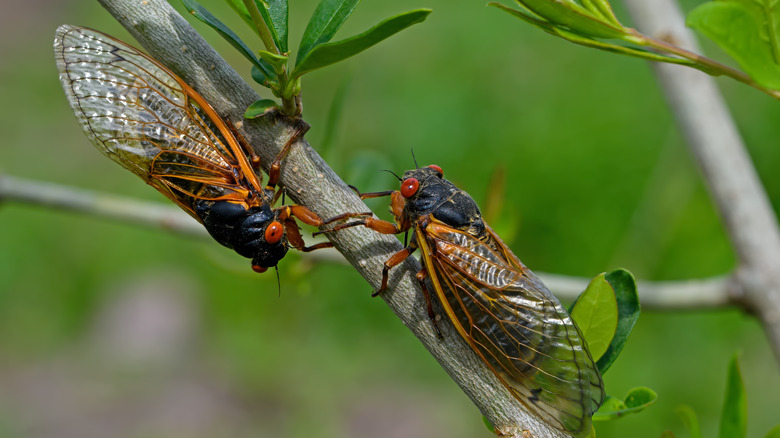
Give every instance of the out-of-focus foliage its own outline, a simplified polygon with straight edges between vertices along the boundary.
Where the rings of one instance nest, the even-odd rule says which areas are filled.
[[[0,213],[0,437],[42,437],[46,424],[79,431],[109,423],[103,436],[365,437],[418,436],[489,437],[473,405],[368,287],[349,267],[288,255],[280,267],[281,295],[273,273],[258,275],[246,269],[245,260],[213,242],[203,242],[73,214],[4,202]],[[343,96],[341,122],[326,134],[333,140],[325,157],[346,181],[366,191],[397,188],[397,180],[380,169],[400,172],[413,166],[411,148],[421,165],[435,163],[482,205],[488,197],[492,172],[500,165],[507,167],[501,217],[516,217],[495,230],[531,269],[586,277],[625,266],[641,281],[696,278],[724,274],[734,267],[734,257],[717,215],[647,66],[636,60],[583,49],[519,24],[480,1],[462,2],[401,0],[396,2],[363,2],[340,32],[358,34],[377,18],[426,6],[436,11],[428,19],[352,59],[303,77],[306,121],[313,126],[307,137],[315,149],[322,140],[334,95]],[[739,349],[748,403],[748,436],[762,436],[776,424],[780,374],[758,323],[744,313],[725,311],[663,314],[644,311],[622,353],[605,377],[608,393],[624,394],[637,385],[652,387],[659,400],[641,414],[597,425],[597,437],[658,437],[667,428],[680,438],[687,434],[674,409],[684,403],[697,411],[703,436],[716,436],[720,424],[723,372],[733,351]],[[98,153],[83,136],[61,92],[51,49],[54,28],[62,22],[92,27],[133,42],[95,1],[17,2],[0,14],[0,127],[3,133],[0,172],[165,202],[162,197]],[[173,297],[188,313],[192,328],[176,348],[162,349],[163,361],[121,359],[141,347],[105,340],[112,322],[147,327],[148,309],[128,321],[117,317],[134,296]],[[766,96],[729,81],[720,82],[774,206],[780,205],[779,105]],[[290,35],[301,35],[317,2],[300,0],[290,4]],[[246,60],[216,34],[209,41],[235,65],[246,67]],[[219,17],[235,17],[224,2],[202,1]],[[253,37],[237,16],[230,25],[245,41]],[[384,199],[369,204],[388,219]],[[173,343],[152,332],[138,338]],[[682,5],[688,11],[703,2],[687,0]],[[625,23],[625,13],[617,7],[615,14]],[[203,35],[211,30],[196,22]],[[340,92],[345,75],[352,79]]]
[[[726,381],[726,387],[720,421],[718,438],[745,438],[747,432],[748,414],[747,399],[739,362],[739,354],[735,354],[729,363]],[[688,431],[690,438],[702,438],[698,419],[694,409],[686,405],[682,405],[676,409]],[[766,434],[766,438],[776,438],[780,432],[780,425],[776,425]]]
[[[616,420],[626,415],[640,412],[656,402],[658,397],[654,391],[645,387],[638,387],[630,390],[624,399],[622,400],[610,395],[605,398],[604,402],[597,412],[593,416],[593,421],[603,421]]]
[[[721,75],[732,77],[778,98],[780,75],[777,21],[780,14],[770,2],[758,2],[747,0],[718,0],[709,2],[695,9],[687,18],[687,24],[714,41],[737,61],[747,74],[738,71],[659,39],[657,35],[646,35],[622,24],[616,17],[608,0],[516,0],[512,7],[495,1],[488,4],[550,34],[579,45],[648,60],[685,65],[716,76]]]
[[[741,68],[760,84],[768,88],[780,89],[780,30],[777,25],[780,20],[780,10],[766,2],[759,2],[739,0],[711,1],[701,5],[688,15],[687,24],[714,41],[725,51],[738,62]]]
[[[742,377],[739,366],[738,355],[734,355],[729,364],[726,385],[726,390],[720,424],[719,438],[741,438],[746,436],[747,422],[747,401]]]

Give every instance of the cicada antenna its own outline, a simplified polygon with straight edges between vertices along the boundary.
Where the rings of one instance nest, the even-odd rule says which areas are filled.
[[[419,166],[416,160],[416,158],[414,154],[413,147],[411,148],[411,152],[415,166],[416,169],[419,169]]]
[[[397,175],[397,174],[390,170],[385,169],[381,170],[389,173],[396,177],[399,181],[402,181],[402,178]]]

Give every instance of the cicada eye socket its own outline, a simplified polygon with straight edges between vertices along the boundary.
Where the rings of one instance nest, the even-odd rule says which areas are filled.
[[[435,165],[429,165],[428,167],[436,171],[441,175],[439,176],[443,176],[443,171],[441,167],[437,165],[433,164]]]
[[[405,198],[409,198],[413,196],[417,191],[419,187],[419,181],[415,178],[408,178],[402,182],[401,189],[401,195]]]
[[[274,221],[268,225],[265,231],[264,237],[266,242],[272,244],[278,243],[282,239],[284,230],[283,226],[279,221]]]

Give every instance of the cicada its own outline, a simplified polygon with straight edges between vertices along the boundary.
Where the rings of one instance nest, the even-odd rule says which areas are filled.
[[[441,167],[433,165],[408,171],[401,177],[401,190],[360,194],[363,199],[390,195],[395,223],[368,217],[335,226],[326,232],[362,225],[384,234],[396,234],[412,230],[412,238],[406,247],[389,258],[384,264],[381,287],[374,295],[381,293],[388,287],[388,272],[420,248],[422,267],[417,276],[425,296],[429,315],[435,324],[431,297],[435,297],[456,329],[474,351],[520,403],[552,427],[579,437],[591,431],[591,417],[603,401],[604,392],[602,379],[579,329],[564,308],[548,289],[512,252],[496,233],[483,220],[479,209],[472,197],[444,178]],[[429,283],[435,294],[430,294]]]
[[[151,57],[120,41],[95,30],[67,25],[57,28],[54,44],[55,56],[65,94],[85,133],[98,150],[152,186],[201,223],[217,242],[252,260],[252,268],[259,273],[276,266],[291,246],[304,252],[333,245],[329,241],[306,247],[295,219],[318,228],[324,223],[315,213],[300,204],[272,208],[281,193],[277,188],[281,161],[295,141],[308,127],[301,122],[297,131],[285,145],[272,165],[267,185],[263,188],[258,171],[260,160],[228,121],[222,118],[204,98],[168,69]]]

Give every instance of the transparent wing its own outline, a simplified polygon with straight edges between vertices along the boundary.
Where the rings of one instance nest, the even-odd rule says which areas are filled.
[[[193,90],[171,72],[148,56],[117,40],[94,30],[65,25],[57,29],[54,45],[56,62],[67,98],[86,134],[99,151],[140,177],[195,216],[191,204],[192,199],[246,201],[254,193],[261,193],[260,183],[233,135],[211,107]]]
[[[590,432],[591,416],[603,401],[604,393],[601,377],[582,339],[582,335],[560,303],[549,291],[517,258],[490,229],[488,241],[482,241],[434,220],[423,233],[428,243],[434,247],[429,274],[435,277],[441,289],[436,291],[448,314],[462,335],[518,400],[552,426],[576,436]]]

